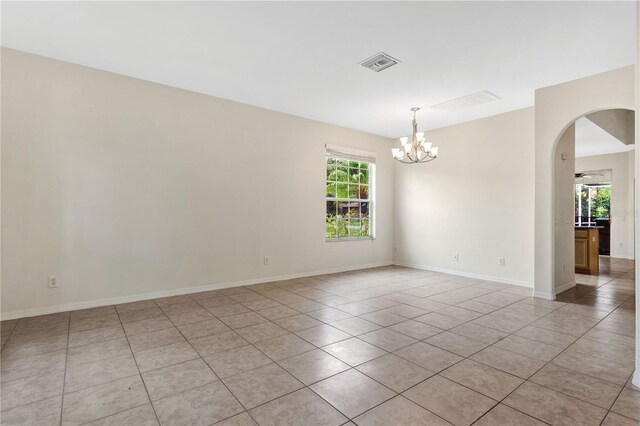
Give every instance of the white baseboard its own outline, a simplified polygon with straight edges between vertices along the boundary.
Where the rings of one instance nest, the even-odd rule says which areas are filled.
[[[637,367],[632,376],[632,380],[631,381],[634,386],[639,387],[640,387],[640,366],[635,366]]]
[[[517,280],[501,277],[497,277],[474,273],[431,266],[411,263],[398,261],[394,261],[394,265],[408,267],[442,273],[471,278],[480,279],[486,281],[490,281],[513,285],[533,288],[533,283],[525,281]]]
[[[618,254],[615,255],[611,254],[607,256],[604,257],[607,257],[619,259],[631,260],[635,260],[634,256],[632,253],[631,255],[627,254],[622,255]]]
[[[207,285],[174,289],[123,296],[85,301],[66,304],[5,312],[1,313],[0,317],[1,321],[21,318],[91,308],[140,301],[172,296],[190,294],[233,287],[272,282],[327,274],[352,271],[392,265],[391,261],[357,265],[313,271],[276,276],[262,277],[238,281],[218,283]]]
[[[547,292],[534,291],[533,297],[548,300],[556,300],[556,295],[573,287],[576,285],[575,282],[569,282],[564,284],[557,288],[556,288],[555,292],[551,293]]]
[[[544,292],[534,291],[533,296],[533,297],[543,299],[552,301],[556,299],[555,294],[553,293]]]
[[[570,281],[555,288],[554,295],[557,295],[576,286],[576,285],[575,281]]]

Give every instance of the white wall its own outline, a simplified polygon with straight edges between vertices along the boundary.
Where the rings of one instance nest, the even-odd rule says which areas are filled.
[[[406,165],[397,163],[395,169],[395,232],[396,262],[401,264],[455,272],[466,275],[531,286],[533,282],[534,165],[532,159],[534,155],[533,107],[427,132],[427,139],[440,148],[439,159],[424,165]],[[499,257],[506,257],[506,266],[499,266]],[[459,262],[453,262],[453,253],[459,253]]]
[[[611,170],[611,187],[612,191],[611,202],[611,257],[634,259],[634,204],[633,192],[634,166],[634,151],[627,152],[583,157],[576,158],[576,172],[583,172],[601,170]]]
[[[554,157],[554,174],[558,183],[555,188],[554,201],[555,208],[554,213],[554,249],[555,255],[554,274],[556,285],[556,291],[560,292],[575,286],[575,200],[574,196],[575,190],[575,125],[571,124],[562,135],[559,140]],[[564,153],[566,158],[562,159]]]
[[[149,293],[180,292],[192,287],[249,280],[257,281],[278,276],[390,263],[392,259],[392,192],[393,170],[389,139],[305,119],[2,48],[2,318],[110,302]],[[324,236],[325,143],[377,152],[377,238],[373,241],[326,243]],[[58,275],[61,285],[59,289],[47,289],[47,276]],[[263,266],[263,256],[271,256],[271,265]]]
[[[595,111],[616,108],[635,109],[635,75],[633,66],[627,67],[553,86],[536,90],[535,97],[535,288],[537,297],[555,298],[555,281],[554,212],[554,195],[555,191],[554,170],[554,157],[556,145],[561,135],[577,118]]]

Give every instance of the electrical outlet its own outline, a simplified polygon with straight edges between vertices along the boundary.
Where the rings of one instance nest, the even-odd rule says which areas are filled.
[[[51,288],[59,288],[60,284],[59,279],[55,276],[49,276],[48,279],[48,287]]]
[[[459,255],[460,254],[456,253],[453,256],[453,260],[454,262],[458,262],[459,260]]]
[[[270,258],[269,256],[265,256],[263,260],[264,265],[270,265]]]
[[[501,257],[497,260],[499,261],[499,266],[504,266],[506,265],[506,261],[505,257]]]

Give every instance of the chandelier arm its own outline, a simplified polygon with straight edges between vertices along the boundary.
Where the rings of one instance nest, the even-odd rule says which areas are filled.
[[[423,160],[420,160],[420,163],[424,163],[432,161],[437,157],[426,156]]]
[[[410,109],[413,113],[411,143],[408,151],[403,152],[401,156],[396,157],[394,153],[394,159],[402,163],[407,164],[425,163],[433,160],[437,158],[437,155],[433,155],[430,149],[426,150],[422,142],[426,141],[423,136],[419,142],[417,134],[418,130],[416,114],[420,107],[415,107]],[[401,145],[406,148],[407,144],[405,144],[407,138],[401,138]]]

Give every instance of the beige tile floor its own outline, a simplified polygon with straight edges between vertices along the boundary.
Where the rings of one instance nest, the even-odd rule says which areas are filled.
[[[263,284],[2,322],[1,421],[3,425],[91,424],[96,425],[303,425],[322,424],[395,425],[400,424],[511,425],[640,425],[640,390],[628,382],[634,367],[634,278],[631,261],[603,258],[600,277],[576,276],[578,285],[552,302],[531,298],[531,289],[406,268],[389,267]]]

